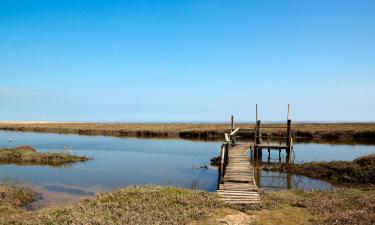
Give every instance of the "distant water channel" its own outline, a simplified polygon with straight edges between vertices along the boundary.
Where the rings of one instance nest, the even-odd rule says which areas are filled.
[[[36,166],[0,165],[0,178],[25,182],[37,185],[51,198],[51,193],[58,194],[60,199],[70,199],[66,196],[89,196],[101,191],[107,191],[119,187],[150,184],[170,185],[188,188],[196,188],[208,191],[216,191],[218,173],[217,168],[209,166],[210,158],[219,155],[220,141],[193,141],[178,139],[151,139],[125,138],[101,136],[83,136],[79,135],[0,131],[0,147],[14,147],[22,145],[29,145],[40,151],[62,151],[65,146],[71,146],[75,154],[88,156],[95,158],[87,162],[74,164],[62,167]],[[306,162],[320,160],[351,160],[359,156],[375,152],[375,146],[367,145],[338,145],[316,144],[295,144],[295,162]],[[262,187],[274,189],[284,188],[331,189],[331,185],[325,182],[301,176],[295,176],[279,173],[256,170],[257,179]],[[275,151],[271,156],[271,160],[277,160],[279,151]],[[263,154],[264,161],[267,161],[267,154]],[[8,142],[10,137],[14,142]]]

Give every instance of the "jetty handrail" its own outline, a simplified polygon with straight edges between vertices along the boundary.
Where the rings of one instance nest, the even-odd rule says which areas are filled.
[[[282,129],[287,128],[287,125],[260,125],[260,128],[266,128],[273,129],[271,128],[278,129]],[[253,126],[256,127],[256,126],[257,125]]]
[[[230,134],[226,133],[224,133],[225,140],[221,146],[220,161],[220,175],[219,173],[220,179],[220,183],[224,183],[224,177],[229,156],[228,157],[229,148],[234,145],[235,145],[235,137],[236,133],[240,130],[240,128],[236,128],[235,130],[234,128]]]
[[[231,135],[229,136],[232,136],[236,134],[240,129],[241,128],[237,128],[229,134]]]
[[[277,135],[274,135],[270,136],[270,139],[287,139],[288,137],[289,136],[283,135],[279,135],[275,136]],[[268,138],[268,136],[266,135],[261,135],[259,136],[254,136],[257,137],[264,138]]]
[[[225,142],[229,142],[228,143],[230,142],[230,138],[228,134],[226,133],[224,134],[225,138]]]
[[[226,141],[222,144],[221,148],[220,171],[220,183],[224,183],[224,177],[226,169],[226,168],[228,161],[228,152],[230,144],[231,143]]]

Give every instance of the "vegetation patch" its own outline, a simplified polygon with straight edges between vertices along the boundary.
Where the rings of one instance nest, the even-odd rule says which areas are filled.
[[[58,166],[71,163],[77,162],[81,162],[89,160],[90,158],[83,156],[76,156],[69,152],[38,152],[31,147],[27,146],[20,146],[20,147],[9,149],[11,148],[4,148],[0,149],[0,164],[17,164],[24,165],[22,164],[31,165],[45,165]]]
[[[287,209],[291,212],[299,212],[295,210],[291,210],[291,208],[295,208],[306,209],[301,211],[301,214],[308,212],[312,215],[309,220],[309,224],[325,224],[329,225],[348,224],[359,224],[366,225],[375,224],[375,214],[373,213],[375,209],[375,189],[366,190],[354,189],[352,188],[348,189],[344,188],[333,192],[323,191],[286,191],[262,193],[262,198],[261,211],[268,210],[273,215],[282,209]],[[288,222],[288,216],[286,215],[281,219]],[[258,213],[249,211],[249,213]],[[265,224],[260,221],[260,224]]]
[[[316,191],[290,190],[275,192],[261,192],[262,203],[256,209],[246,208],[239,209],[232,205],[228,205],[220,201],[214,193],[194,191],[171,187],[150,186],[122,188],[108,193],[103,193],[92,199],[88,199],[79,203],[52,207],[36,211],[25,211],[22,207],[35,200],[35,193],[27,189],[14,185],[2,185],[0,187],[0,224],[27,224],[31,225],[42,224],[140,224],[144,225],[153,224],[188,224],[192,225],[209,224],[220,224],[220,221],[243,220],[248,217],[248,224],[331,224],[335,225],[342,224],[375,224],[375,189],[360,189],[346,188],[334,191]],[[239,211],[246,213],[242,215]]]
[[[27,188],[23,186],[12,183],[1,183],[0,186],[0,215],[9,215],[14,213],[18,213],[24,211],[24,207],[28,204],[36,200],[36,193],[34,192],[29,188]]]
[[[205,219],[209,217],[215,208],[221,208],[223,203],[217,198],[215,194],[197,191],[191,191],[177,188],[153,186],[147,186],[143,187],[129,187],[102,194],[93,199],[85,200],[78,204],[53,207],[34,212],[26,212],[16,215],[5,216],[0,217],[0,224],[100,224],[140,224],[144,225],[153,224],[187,224],[192,221]]]
[[[269,168],[263,168],[266,170],[270,170],[298,174],[314,178],[323,179],[335,183],[342,182],[346,183],[350,183],[375,184],[375,154],[371,154],[366,156],[360,157],[352,161],[342,161],[320,162],[313,162],[301,164],[281,164],[281,165]]]
[[[170,138],[203,139],[218,139],[222,140],[225,132],[228,132],[229,124],[225,123],[210,124],[204,123],[97,123],[39,122],[0,122],[0,130],[19,131],[45,132],[52,133],[71,133],[83,135],[102,135],[124,137],[147,137]],[[373,144],[375,139],[375,123],[293,123],[293,137],[298,141],[310,141],[326,143],[336,142],[343,143],[364,143],[368,142]],[[262,128],[262,134],[270,133],[272,135],[279,136],[285,134],[285,129],[280,127],[281,124],[276,123],[274,124],[267,124],[267,128]],[[238,123],[237,125],[242,128],[250,128],[250,130],[241,130],[236,135],[241,138],[248,138],[252,139],[254,136],[254,124],[246,123]]]

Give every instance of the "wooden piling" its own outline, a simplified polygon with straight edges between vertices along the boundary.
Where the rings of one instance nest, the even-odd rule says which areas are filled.
[[[234,117],[235,116],[231,115],[231,132],[233,132],[234,128]]]
[[[258,120],[256,124],[255,140],[255,144],[257,153],[257,157],[258,159],[262,159],[262,147],[259,147],[259,146],[261,143],[261,127],[260,129],[261,124],[261,120]]]
[[[287,124],[287,133],[286,146],[287,158],[287,162],[290,162],[291,157],[292,145],[292,128],[291,119],[288,119]]]

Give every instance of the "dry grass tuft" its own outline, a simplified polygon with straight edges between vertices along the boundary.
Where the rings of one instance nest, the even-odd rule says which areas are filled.
[[[10,182],[5,182],[7,183],[1,183],[0,186],[0,215],[10,214],[22,212],[24,210],[23,207],[32,202],[36,199],[36,193],[32,191],[30,189],[20,185],[15,184]]]

